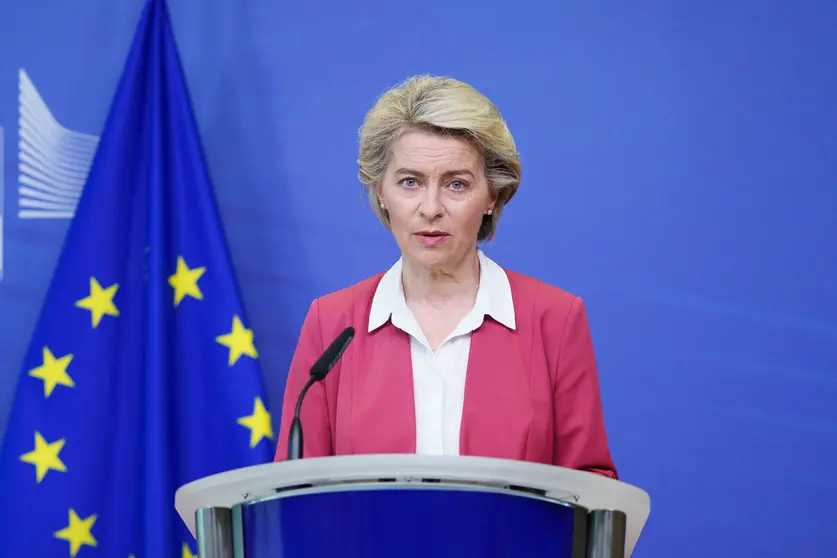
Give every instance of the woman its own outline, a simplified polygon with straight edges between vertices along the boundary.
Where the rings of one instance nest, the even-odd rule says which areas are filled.
[[[305,457],[373,453],[404,453],[487,456],[552,464],[617,478],[606,438],[594,352],[584,305],[580,298],[535,279],[501,268],[478,249],[478,243],[493,237],[502,212],[520,184],[521,169],[515,143],[496,107],[472,87],[452,79],[423,76],[412,78],[383,95],[366,116],[360,135],[359,174],[375,213],[395,239],[403,256],[388,271],[313,301],[304,322],[287,381],[276,460],[287,459],[287,437],[297,398],[315,361],[346,326],[355,327],[356,337],[326,379],[311,387],[301,408]]]

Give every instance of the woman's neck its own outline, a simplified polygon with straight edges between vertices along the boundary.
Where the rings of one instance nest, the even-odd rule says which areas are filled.
[[[402,265],[402,282],[407,303],[425,304],[438,307],[455,300],[469,300],[472,304],[476,297],[479,285],[480,273],[480,266],[476,248],[453,266],[446,268],[429,268],[404,258]]]

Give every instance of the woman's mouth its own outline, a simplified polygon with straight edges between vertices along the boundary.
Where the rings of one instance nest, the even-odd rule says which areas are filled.
[[[428,230],[426,231],[421,231],[415,234],[416,238],[423,244],[429,246],[435,246],[445,242],[451,237],[448,233],[438,230]]]

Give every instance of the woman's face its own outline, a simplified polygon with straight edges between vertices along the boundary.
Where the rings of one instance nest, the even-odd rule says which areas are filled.
[[[411,130],[400,137],[393,145],[389,164],[378,194],[390,217],[393,234],[404,258],[433,269],[445,270],[454,268],[475,249],[478,233],[485,214],[494,207],[496,196],[492,195],[484,174],[484,163],[478,149],[460,138],[439,135],[425,130]]]

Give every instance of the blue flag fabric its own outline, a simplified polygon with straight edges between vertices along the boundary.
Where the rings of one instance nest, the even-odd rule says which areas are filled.
[[[257,352],[236,285],[164,0],[151,0],[145,8],[88,177],[26,355],[0,457],[0,557],[157,558],[195,556],[195,543],[173,507],[177,487],[208,474],[271,461],[273,453],[271,418],[266,409]],[[43,164],[61,165],[58,158]]]

